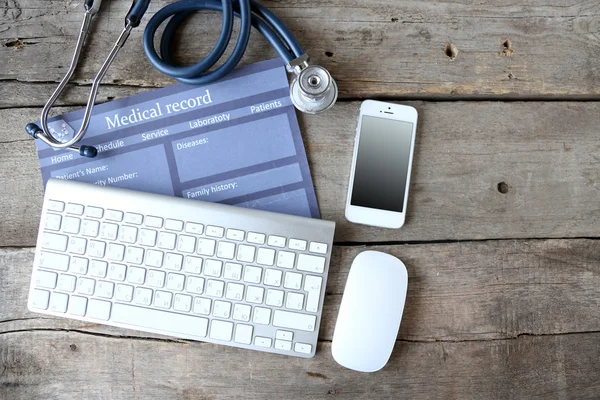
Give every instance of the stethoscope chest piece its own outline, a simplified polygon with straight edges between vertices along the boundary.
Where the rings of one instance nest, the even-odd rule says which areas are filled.
[[[337,99],[338,91],[336,82],[325,68],[317,65],[308,65],[308,57],[304,55],[288,64],[288,69],[291,69],[296,75],[290,87],[290,96],[295,107],[300,111],[311,114],[317,114],[325,111],[333,106]]]

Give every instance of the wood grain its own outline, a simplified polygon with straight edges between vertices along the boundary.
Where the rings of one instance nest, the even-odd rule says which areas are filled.
[[[512,338],[525,334],[537,335],[600,331],[600,265],[597,261],[600,257],[600,240],[569,240],[499,241],[362,247],[358,246],[336,246],[331,263],[320,336],[320,340],[331,340],[339,306],[352,260],[359,252],[369,248],[392,254],[402,259],[408,268],[409,288],[404,317],[399,337],[406,340],[433,341],[494,340]],[[69,329],[116,335],[161,337],[161,336],[67,320],[44,317],[26,310],[27,296],[33,259],[33,249],[0,249],[0,328],[0,332],[28,329]]]
[[[600,71],[596,67],[600,54],[600,38],[598,24],[600,4],[568,0],[552,2],[535,0],[524,3],[515,0],[467,2],[448,0],[432,2],[412,1],[393,2],[382,0],[295,0],[271,1],[263,0],[262,4],[271,8],[292,31],[314,62],[326,66],[338,81],[342,98],[373,97],[427,99],[482,98],[522,99],[527,98],[596,99],[600,92]],[[68,2],[39,0],[7,0],[0,16],[0,59],[4,60],[0,75],[1,80],[32,82],[58,82],[69,64],[82,16],[81,0]],[[103,6],[94,24],[94,29],[75,81],[89,84],[120,30],[130,3],[115,1]],[[105,79],[107,83],[141,86],[163,86],[173,81],[148,65],[141,44],[143,26],[135,30]],[[178,59],[185,64],[196,62],[212,48],[221,24],[220,17],[212,12],[192,18],[183,31],[178,44]],[[273,49],[254,31],[243,64],[276,56]],[[167,4],[168,0],[154,0],[145,19]],[[19,93],[11,93],[11,103],[18,104]]]
[[[318,116],[299,116],[322,217],[337,222],[336,242],[356,242],[413,241],[521,238],[596,237],[600,221],[600,144],[596,127],[600,125],[600,104],[592,102],[436,102],[414,103],[420,114],[406,226],[399,230],[385,230],[347,223],[343,215],[359,102],[348,102],[339,104],[326,114]],[[0,246],[31,246],[35,244],[43,195],[38,163],[33,142],[23,132],[24,123],[38,118],[39,108],[15,108],[0,110],[4,128],[0,133],[0,238]],[[506,183],[507,194],[499,191],[500,183]],[[56,112],[65,112],[66,108],[58,108]]]
[[[298,359],[202,343],[174,343],[101,337],[72,332],[37,331],[0,334],[0,355],[4,367],[0,377],[0,397],[15,400],[37,398],[68,399],[76,398],[97,399],[239,399],[323,399],[327,398],[370,399],[376,398],[445,399],[591,399],[596,398],[600,390],[600,379],[596,373],[600,368],[600,333],[533,337],[494,341],[438,343],[397,342],[389,364],[382,370],[372,374],[353,372],[340,366],[331,358],[330,343],[320,343],[316,357],[309,359]]]

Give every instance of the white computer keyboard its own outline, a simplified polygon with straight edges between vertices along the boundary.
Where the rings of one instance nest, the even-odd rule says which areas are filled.
[[[28,302],[30,311],[226,345],[310,358],[315,354],[335,225],[333,222],[274,213],[68,181],[50,180],[46,187]]]

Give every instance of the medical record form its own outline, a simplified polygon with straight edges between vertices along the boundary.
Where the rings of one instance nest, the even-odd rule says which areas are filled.
[[[287,76],[279,58],[240,68],[218,82],[202,86],[175,85],[95,106],[87,133],[80,143],[97,147],[98,157],[87,158],[69,150],[54,150],[41,141],[36,141],[44,185],[51,178],[66,179],[214,202],[317,218],[319,211],[295,111],[290,99]],[[49,119],[49,128],[57,139],[69,140],[79,128],[83,117],[83,109]]]

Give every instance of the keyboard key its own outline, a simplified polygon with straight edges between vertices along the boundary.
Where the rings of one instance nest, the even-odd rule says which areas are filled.
[[[227,229],[227,236],[226,234],[227,239],[232,240],[239,241],[243,241],[244,239],[244,231],[235,229]]]
[[[295,239],[290,239],[288,245],[289,248],[293,250],[305,251],[306,250],[307,242],[303,240]]]
[[[81,232],[83,236],[93,237],[97,237],[99,232],[100,225],[99,221],[94,220],[84,219],[82,225]]]
[[[216,300],[214,303],[213,310],[213,316],[221,318],[227,319],[230,317],[231,309],[231,303],[223,301]]]
[[[151,304],[152,302],[152,298],[153,292],[151,289],[139,287],[135,289],[134,298],[134,302],[137,304],[147,306]]]
[[[63,202],[54,200],[48,200],[46,204],[49,211],[50,210],[60,212],[62,212],[64,209],[65,205]]]
[[[92,206],[88,206],[85,211],[86,211],[86,216],[93,218],[102,218],[104,213],[104,210],[101,208]]]
[[[77,257],[72,257],[70,263],[69,272],[84,275],[86,275],[88,271],[89,260],[85,258]]]
[[[232,283],[230,282],[228,283],[227,284],[227,288],[225,297],[228,299],[234,300],[238,300],[239,301],[243,299],[244,285]]]
[[[186,288],[187,292],[197,294],[202,294],[204,289],[204,285],[205,281],[204,278],[198,277],[189,276],[187,279],[187,283]]]
[[[100,227],[100,232],[99,236],[101,239],[110,240],[116,240],[118,236],[118,225],[112,223],[104,222],[103,222]]]
[[[214,255],[215,247],[216,244],[215,240],[209,239],[198,239],[198,246],[197,253],[203,255],[212,257]]]
[[[252,232],[248,232],[247,241],[250,243],[256,244],[260,244],[261,245],[265,243],[265,239],[266,237],[264,234],[260,233]]]
[[[149,286],[157,288],[163,288],[165,284],[166,277],[166,273],[162,271],[153,270],[149,270],[147,273],[147,279],[146,284]]]
[[[113,307],[112,312],[112,321],[116,322],[154,330],[168,334],[192,338],[202,338],[206,336],[208,324],[208,319],[189,315],[185,315],[157,310],[116,303]]]
[[[259,248],[256,263],[262,265],[271,266],[274,264],[275,252],[273,249]]]
[[[150,249],[145,252],[147,253],[146,254],[145,265],[152,267],[156,267],[158,268],[162,267],[163,261],[163,253],[164,252]]]
[[[294,351],[300,353],[306,354],[310,354],[312,350],[312,346],[309,344],[308,344],[297,342],[294,346]]]
[[[114,283],[106,281],[100,281],[97,283],[96,290],[96,296],[103,298],[110,299],[113,297],[114,289]]]
[[[64,218],[64,221],[62,225],[62,230],[64,233],[73,234],[78,234],[80,229],[81,220],[80,219],[75,217],[68,216]]]
[[[267,288],[266,303],[267,305],[281,307],[283,304],[284,292],[280,290],[268,289]]]
[[[192,296],[181,294],[175,294],[173,307],[175,311],[188,312],[191,310],[192,300]]]
[[[118,284],[117,283],[115,296],[116,300],[130,302],[133,298],[133,293],[134,289],[133,286],[122,284]]]
[[[125,257],[125,261],[128,263],[136,264],[138,265],[142,264],[143,260],[144,250],[143,248],[130,246],[127,249]]]
[[[210,225],[206,227],[206,235],[208,236],[220,238],[223,237],[224,233],[224,228],[215,226],[210,226]]]
[[[44,231],[42,238],[42,248],[52,250],[60,251],[64,251],[67,249],[67,245],[68,237],[64,235],[49,233]]]
[[[88,301],[87,298],[78,296],[71,296],[69,301],[68,308],[68,313],[77,316],[84,316],[86,313],[87,305]]]
[[[265,272],[264,284],[270,286],[274,286],[278,287],[281,285],[282,271],[278,270],[270,269],[266,269]]]
[[[233,263],[226,263],[225,265],[224,278],[227,279],[234,280],[238,280],[238,282],[241,278],[242,265],[241,264]]]
[[[298,330],[309,331],[314,331],[316,322],[316,316],[303,314],[292,312],[280,310],[275,310],[272,325],[278,327]]]
[[[326,254],[327,252],[327,244],[318,242],[310,242],[309,251],[315,253],[322,254]]]
[[[239,261],[244,262],[251,263],[254,261],[254,257],[256,249],[254,246],[239,244],[236,259]]]
[[[237,324],[235,330],[235,336],[234,341],[238,343],[249,345],[252,341],[253,326],[249,325],[239,324]]]
[[[159,234],[158,243],[158,247],[163,249],[172,250],[175,248],[175,244],[177,236],[177,235],[172,233],[166,232],[160,232]]]
[[[145,226],[155,228],[161,228],[163,224],[163,218],[154,216],[146,216],[145,221]]]
[[[158,289],[155,293],[154,300],[154,306],[165,309],[171,309],[172,295],[170,292],[158,291]]]
[[[182,269],[183,261],[183,257],[181,254],[171,253],[167,253],[164,265],[165,269],[177,271],[179,271]]]
[[[185,228],[186,232],[191,234],[202,235],[204,226],[201,224],[189,222],[187,222],[185,226]]]
[[[264,289],[260,287],[250,286],[248,286],[246,290],[246,302],[258,304],[261,304],[263,301]]]
[[[274,247],[285,247],[286,242],[286,238],[280,236],[270,235],[268,238],[268,245]]]
[[[50,293],[49,291],[37,289],[34,289],[32,293],[32,297],[30,301],[32,308],[40,309],[45,310],[48,308]]]
[[[250,318],[251,308],[251,306],[243,304],[235,304],[234,306],[233,317],[234,320],[238,320],[248,322]]]
[[[66,212],[70,214],[81,215],[82,215],[84,210],[84,206],[80,204],[70,203],[68,203],[66,207]]]
[[[49,213],[46,215],[45,228],[45,229],[54,231],[58,231],[60,230],[62,218],[61,215]]]
[[[54,312],[61,313],[65,313],[67,310],[68,298],[70,297],[66,294],[55,292],[53,292],[50,297],[49,310]]]
[[[75,289],[76,281],[76,277],[71,275],[61,274],[58,279],[57,285],[58,289],[62,291],[73,292]]]
[[[125,222],[128,223],[136,225],[141,225],[143,221],[143,217],[141,214],[133,213],[126,213],[125,216]]]
[[[96,258],[103,258],[105,253],[106,243],[104,242],[99,241],[95,240],[90,240],[88,246],[87,252],[88,256]]]
[[[253,320],[252,321],[257,324],[269,325],[270,321],[271,313],[271,309],[259,307],[255,307],[254,310],[253,316]]]
[[[290,351],[291,351],[292,346],[292,342],[283,340],[276,339],[275,342],[274,348],[279,350]]]
[[[259,347],[261,347],[270,348],[271,346],[272,340],[273,339],[264,337],[256,336],[254,340],[254,344]]]
[[[324,257],[304,254],[300,254],[298,258],[298,262],[296,268],[301,271],[311,272],[316,273],[324,273],[325,261],[326,261]]]
[[[177,246],[178,251],[186,253],[194,253],[196,244],[196,238],[191,236],[183,235],[179,235],[179,238]]]
[[[210,314],[211,306],[211,300],[206,298],[195,297],[193,307],[193,312],[197,314],[205,315],[209,315]]]
[[[187,256],[186,255],[183,270],[188,273],[199,274],[200,274],[202,269],[202,258],[199,257]]]
[[[210,338],[225,341],[231,341],[233,329],[233,323],[229,322],[221,321],[217,320],[213,320],[211,323],[210,335],[209,336]]]
[[[183,229],[183,221],[172,219],[167,219],[165,223],[165,229],[169,230],[178,231],[182,231]]]
[[[110,316],[111,302],[94,299],[90,299],[88,305],[87,309],[86,316],[87,317],[100,320],[108,320]]]
[[[108,263],[104,261],[98,260],[92,260],[89,265],[89,272],[91,276],[102,278],[106,277],[107,270],[108,266]]]
[[[135,267],[132,266],[128,268],[127,279],[129,283],[141,285],[144,284],[145,280],[146,269],[145,268]]]
[[[244,281],[246,282],[253,283],[257,284],[261,282],[262,268],[258,267],[248,266],[246,266],[244,272]]]
[[[106,257],[110,260],[115,261],[122,261],[124,256],[125,248],[125,246],[115,243],[109,243],[107,249]]]
[[[214,297],[221,297],[223,296],[224,286],[224,282],[215,280],[209,280],[207,281],[206,290],[206,295]]]
[[[322,278],[320,277],[310,275],[306,275],[305,279],[304,290],[308,292],[308,295],[306,303],[306,311],[311,312],[317,312],[319,303],[322,282]]]
[[[284,282],[284,287],[290,289],[300,290],[301,287],[302,275],[298,273],[286,272]]]
[[[299,293],[289,292],[288,292],[286,300],[286,304],[285,307],[289,309],[300,310],[304,309],[303,308],[304,300],[304,295]]]
[[[221,276],[222,266],[222,262],[217,260],[207,259],[204,263],[204,273],[206,276],[219,277]]]
[[[139,232],[138,243],[139,245],[151,247],[156,245],[157,233],[156,231],[147,229],[140,229]]]
[[[123,211],[111,210],[110,209],[106,211],[106,215],[105,217],[107,220],[119,222],[122,221],[123,217]]]
[[[78,280],[77,285],[77,293],[90,296],[94,294],[95,286],[95,281],[92,279],[80,277]]]
[[[136,227],[128,226],[127,227],[126,225],[121,227],[119,234],[119,241],[132,244],[136,242],[137,240],[138,229]]]
[[[172,290],[178,290],[180,291],[184,289],[185,276],[183,275],[173,273],[169,273],[168,275],[167,282],[167,289]]]
[[[40,251],[38,259],[38,265],[41,267],[61,271],[67,271],[69,266],[70,257],[65,254],[61,254],[44,251]]]
[[[118,281],[123,281],[125,280],[126,270],[126,266],[122,264],[111,263],[108,270],[108,279]]]
[[[73,237],[71,237],[70,241],[69,239],[68,250],[69,252],[81,255],[85,254],[87,244],[87,240],[83,238]]]
[[[284,251],[279,251],[277,257],[277,263],[276,265],[281,268],[292,269],[294,266],[295,257],[295,253]]]
[[[293,337],[293,332],[289,331],[279,330],[277,330],[276,335],[276,339],[278,339],[288,341],[292,341]]]
[[[220,258],[230,259],[230,260],[234,258],[235,250],[235,245],[234,243],[221,241],[220,243],[219,241],[217,255]]]

